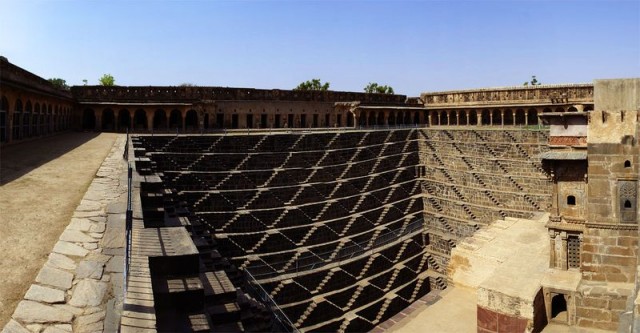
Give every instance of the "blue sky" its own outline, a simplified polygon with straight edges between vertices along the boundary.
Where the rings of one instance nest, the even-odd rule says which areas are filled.
[[[332,90],[360,91],[369,82],[391,85],[397,93],[416,97],[420,92],[500,86],[520,85],[535,74],[542,83],[569,83],[590,82],[596,78],[640,77],[640,1],[300,1],[273,1],[67,0],[63,1],[0,0],[3,15],[0,21],[0,53],[13,63],[45,78],[60,77],[72,85],[81,85],[84,78],[94,85],[103,73],[112,73],[118,85],[176,85],[190,83],[199,85],[289,89],[308,79],[317,78],[330,82]]]

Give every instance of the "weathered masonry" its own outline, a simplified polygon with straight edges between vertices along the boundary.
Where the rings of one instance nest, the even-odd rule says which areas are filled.
[[[529,86],[424,93],[417,97],[348,92],[271,90],[209,87],[118,87],[74,86],[68,91],[55,89],[45,80],[2,59],[0,129],[3,145],[67,129],[132,132],[128,156],[134,166],[135,203],[132,258],[136,264],[130,275],[154,292],[144,306],[129,303],[126,311],[142,311],[156,322],[149,329],[159,331],[244,331],[281,330],[354,332],[372,330],[424,297],[455,284],[453,274],[460,263],[452,260],[456,248],[504,222],[521,223],[544,217],[545,254],[539,282],[530,276],[518,277],[534,285],[535,293],[517,298],[501,297],[501,286],[478,291],[478,332],[540,331],[549,321],[587,328],[630,331],[637,315],[638,191],[640,80],[597,80],[592,84]],[[497,318],[514,324],[507,328],[494,325]],[[123,323],[123,331],[136,329]]]

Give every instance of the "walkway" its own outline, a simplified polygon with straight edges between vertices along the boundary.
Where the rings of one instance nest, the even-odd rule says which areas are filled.
[[[65,133],[59,135],[0,148],[0,230],[0,252],[2,256],[0,263],[0,272],[3,282],[0,286],[0,329],[7,324],[18,303],[23,297],[51,252],[66,226],[70,223],[72,215],[79,204],[102,162],[113,147],[117,134]]]

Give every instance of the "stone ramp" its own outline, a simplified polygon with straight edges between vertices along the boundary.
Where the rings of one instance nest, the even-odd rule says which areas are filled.
[[[528,324],[527,320],[533,320],[533,301],[541,287],[541,282],[548,269],[549,241],[545,226],[548,214],[541,214],[534,220],[510,218],[499,220],[477,232],[472,236],[458,243],[457,247],[453,249],[449,269],[449,287],[440,294],[441,299],[431,305],[419,305],[403,319],[384,327],[390,332],[475,332],[479,323],[498,319],[496,315],[488,319],[484,309],[489,309],[493,312],[506,314],[504,321],[519,327]]]

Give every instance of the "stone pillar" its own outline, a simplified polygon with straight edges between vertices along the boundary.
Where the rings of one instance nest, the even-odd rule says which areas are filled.
[[[555,253],[556,253],[555,248],[555,240],[556,234],[553,230],[548,230],[548,231],[550,238],[550,247],[549,256],[550,254],[549,261],[549,267],[552,268],[557,268],[556,262],[556,258]]]
[[[568,268],[568,257],[567,259],[568,254],[568,250],[567,241],[568,237],[566,232],[562,232],[560,233],[561,241],[561,253],[559,253],[559,255],[561,262],[561,269],[563,270],[567,270]]]
[[[525,110],[524,112],[525,122],[525,126],[528,126],[528,110]]]
[[[503,128],[504,124],[504,110],[502,110],[500,111],[501,115],[501,125]]]
[[[456,126],[459,126],[460,125],[459,120],[460,116],[459,118],[460,111],[458,110],[454,110],[456,111],[452,111],[455,113],[456,117]]]
[[[465,110],[466,120],[466,126],[470,126],[470,112],[469,110]]]
[[[429,127],[432,126],[432,120],[431,113],[430,111],[427,115],[427,123]]]
[[[493,120],[493,112],[491,111],[489,111],[490,125],[492,126],[494,125]]]
[[[102,117],[104,109],[100,111],[96,111],[95,113],[95,117],[96,121],[94,129],[97,131],[100,131],[102,126]],[[54,120],[55,116],[53,114],[51,117],[51,122],[50,127],[53,128],[53,123],[56,121]]]
[[[147,129],[148,131],[152,131],[156,129],[153,126],[153,113],[150,113],[154,111],[145,110],[147,109],[144,110],[147,120]]]
[[[516,124],[516,111],[514,110],[512,110],[512,125],[515,126]]]
[[[384,125],[387,126],[389,125],[389,111],[384,111]]]
[[[479,112],[479,114],[476,110],[477,125],[480,126],[482,126],[482,111]]]

